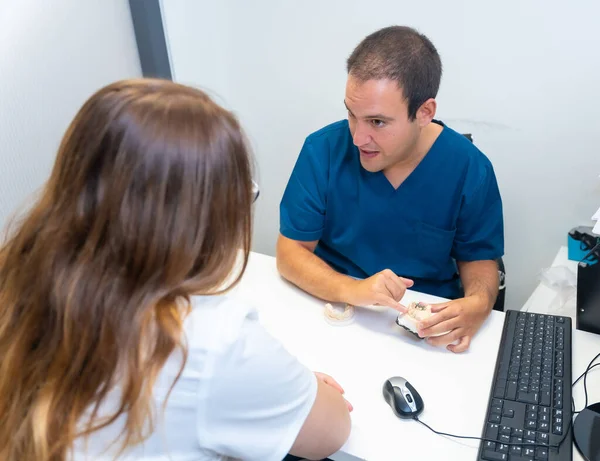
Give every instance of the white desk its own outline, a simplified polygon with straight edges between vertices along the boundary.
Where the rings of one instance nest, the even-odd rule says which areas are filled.
[[[274,257],[253,253],[242,281],[233,293],[253,303],[258,309],[264,326],[310,369],[331,374],[345,389],[347,398],[354,406],[351,436],[342,449],[331,458],[335,460],[365,459],[370,461],[411,460],[472,460],[476,458],[479,442],[441,437],[414,421],[398,419],[382,397],[382,385],[387,378],[398,375],[407,379],[421,393],[425,408],[420,418],[437,430],[464,435],[481,436],[504,318],[504,313],[492,312],[466,353],[456,354],[431,346],[395,325],[395,313],[385,308],[380,312],[359,308],[354,323],[343,327],[331,326],[323,320],[323,302],[302,292],[281,279],[277,272]],[[580,374],[594,355],[600,351],[600,336],[574,331],[574,378]],[[600,371],[588,374],[588,387],[592,402],[600,401]],[[437,301],[434,297],[407,291],[404,302],[414,300]],[[577,409],[582,405],[582,386],[578,386],[575,393]],[[574,459],[581,459],[576,452]]]

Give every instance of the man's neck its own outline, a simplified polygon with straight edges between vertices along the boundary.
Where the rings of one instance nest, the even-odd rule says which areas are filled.
[[[414,147],[412,154],[384,170],[384,174],[392,186],[397,189],[414,170],[420,163],[430,150],[436,140],[443,130],[443,126],[436,123],[429,123],[422,131]]]

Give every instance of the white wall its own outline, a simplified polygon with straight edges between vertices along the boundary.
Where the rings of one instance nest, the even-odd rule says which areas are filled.
[[[141,76],[141,69],[127,0],[0,0],[0,223],[3,227],[19,206],[23,205],[47,178],[51,169],[59,142],[67,126],[83,102],[95,91],[109,82],[124,78]]]
[[[600,82],[600,32],[597,26],[600,4],[594,0],[565,3],[557,0],[506,0],[502,2],[483,2],[479,0],[431,1],[383,0],[373,3],[356,0],[253,1],[161,0],[175,80],[211,89],[224,104],[238,113],[252,141],[257,158],[262,191],[257,208],[255,224],[255,250],[273,255],[278,228],[278,204],[305,135],[326,124],[344,117],[345,58],[366,34],[389,24],[412,25],[430,37],[436,45],[445,64],[437,116],[459,131],[472,132],[477,145],[487,154],[495,166],[505,206],[506,253],[509,307],[520,308],[534,287],[538,271],[550,264],[560,245],[565,243],[568,230],[575,225],[586,224],[600,203],[600,127],[598,86]]]

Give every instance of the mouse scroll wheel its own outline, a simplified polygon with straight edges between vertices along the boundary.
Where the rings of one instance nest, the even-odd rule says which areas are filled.
[[[413,400],[410,394],[406,394],[407,401],[410,403],[413,403]]]

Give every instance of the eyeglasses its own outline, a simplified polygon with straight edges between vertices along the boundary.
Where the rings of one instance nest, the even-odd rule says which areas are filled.
[[[253,200],[253,204],[257,200],[260,194],[260,190],[258,185],[253,179],[252,182],[252,188]]]

